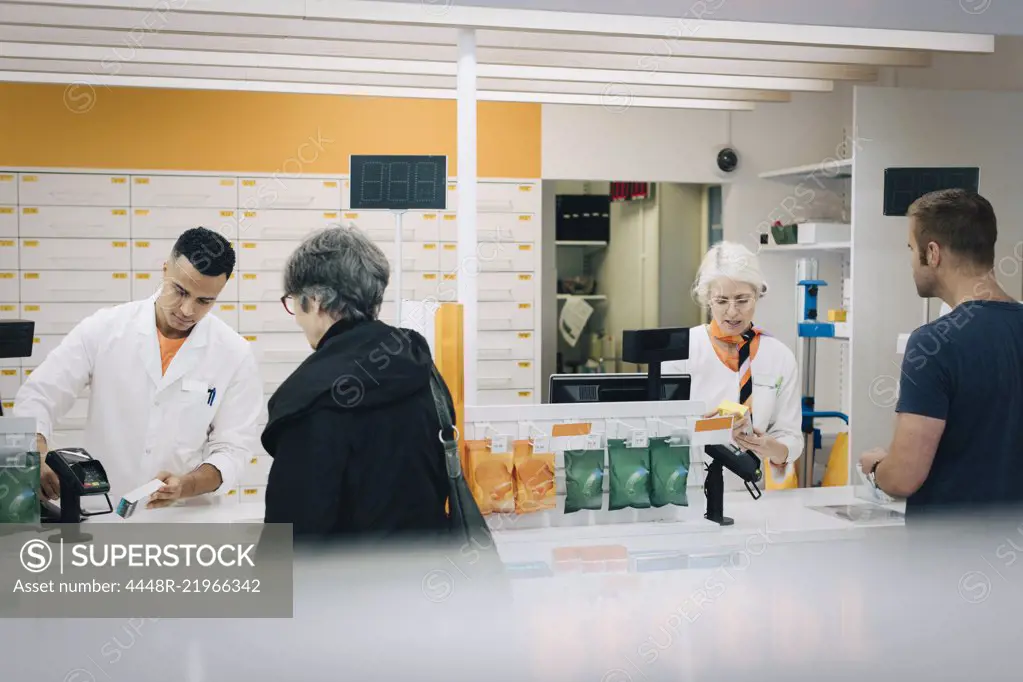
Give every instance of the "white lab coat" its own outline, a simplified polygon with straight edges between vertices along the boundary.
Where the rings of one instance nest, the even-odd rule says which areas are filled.
[[[776,338],[762,335],[757,353],[752,362],[753,392],[753,425],[785,445],[788,450],[788,463],[784,471],[779,467],[774,468],[774,478],[791,473],[803,449],[801,393],[797,363],[791,350]],[[740,375],[725,365],[716,355],[706,325],[690,330],[690,358],[686,361],[662,362],[662,373],[689,373],[692,378],[690,399],[705,402],[708,412],[724,401],[738,402]],[[725,470],[726,488],[731,489],[742,489],[743,485],[738,477]]]
[[[242,468],[258,443],[258,420],[263,407],[263,386],[250,344],[211,313],[196,325],[162,376],[160,351],[155,322],[155,297],[97,311],[78,324],[32,373],[15,397],[14,416],[35,417],[37,430],[52,443],[53,430],[87,386],[90,392],[87,422],[82,447],[103,464],[111,484],[111,499],[115,504],[121,495],[151,480],[161,469],[183,475],[205,462],[217,467],[224,481],[216,493],[225,494],[238,486]]]

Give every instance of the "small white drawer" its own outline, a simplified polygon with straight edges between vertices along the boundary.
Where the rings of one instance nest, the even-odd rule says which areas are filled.
[[[341,224],[353,225],[361,230],[372,240],[378,242],[394,242],[396,234],[396,219],[392,213],[385,211],[343,211]],[[403,239],[412,239],[414,230],[410,225],[406,224],[407,216],[403,220],[402,229]]]
[[[526,302],[521,303],[509,302],[486,302],[479,305],[478,326],[478,331],[505,331],[534,330],[536,325],[534,304]]]
[[[435,273],[419,273],[411,272],[402,276],[402,299],[417,301],[431,301],[438,300],[438,289],[439,275]],[[393,275],[385,291],[383,301],[396,302],[395,289],[395,283]]]
[[[0,238],[0,270],[15,270],[19,269],[19,256],[18,239],[9,238]]]
[[[535,366],[532,360],[506,361],[494,361],[480,360],[477,365],[477,371],[478,389],[486,390],[532,389],[535,385]]]
[[[535,337],[534,332],[528,331],[511,332],[503,331],[494,331],[492,332],[479,332],[478,339],[478,360],[533,360],[535,355]]]
[[[290,333],[275,333],[248,335],[243,336],[250,342],[255,359],[260,365],[274,363],[290,363],[294,366],[303,361],[312,351],[308,341],[301,331]]]
[[[0,319],[19,319],[19,311],[20,313],[19,305],[13,302],[0,304]],[[2,365],[5,359],[0,359],[0,365]]]
[[[136,239],[131,242],[131,269],[138,271],[162,271],[163,266],[169,258],[175,243],[177,239]]]
[[[283,295],[283,276],[281,272],[242,272],[237,277],[239,284],[239,301],[244,302],[275,303],[280,306],[280,300]]]
[[[128,240],[82,239],[32,239],[21,239],[20,260],[22,270],[97,270],[118,271],[131,269],[132,255]],[[0,240],[0,262],[5,258],[7,240]]]
[[[539,184],[534,182],[519,183],[482,181],[477,184],[477,203],[479,212],[501,212],[534,213],[538,212],[538,207],[542,200]]]
[[[104,308],[112,306],[110,303],[22,303],[21,308],[23,318],[35,321],[35,334],[67,334],[84,319]]]
[[[299,330],[295,317],[287,312],[279,300],[272,302],[246,303],[240,304],[239,330],[243,333],[250,334],[256,334],[270,332],[294,332]]]
[[[128,176],[82,173],[29,173],[20,175],[18,202],[23,206],[102,206],[109,207],[128,206],[130,202]]]
[[[241,241],[261,240],[283,240],[300,241],[312,232],[338,224],[340,220],[340,212],[336,211],[284,209],[282,210],[246,210],[241,212],[239,218],[238,234]]]
[[[20,219],[19,236],[30,238],[88,238],[129,239],[131,232],[131,217],[127,208],[43,206],[36,207],[22,206],[15,220]]]
[[[300,241],[241,241],[238,250],[238,269],[247,272],[255,271],[262,272],[267,271],[278,272],[283,271],[287,260],[300,244]]]
[[[16,206],[7,206],[0,204],[0,237],[7,238],[17,238],[19,234],[19,221]]]
[[[173,242],[186,230],[201,226],[219,233],[233,241],[238,237],[237,212],[232,209],[202,208],[137,208],[132,210],[131,223],[131,234],[134,239],[168,239]]]
[[[132,282],[127,271],[79,271],[25,271],[21,273],[21,300],[43,303],[60,302],[99,302],[122,303],[132,299]],[[4,277],[5,273],[0,273],[0,298],[5,298],[3,289],[7,282]]]
[[[239,315],[239,304],[232,302],[218,302],[214,307],[212,314],[224,322],[236,332],[240,332]]]
[[[524,389],[522,390],[477,390],[477,401],[480,406],[533,404],[539,402],[539,391]]]
[[[532,214],[498,213],[477,213],[477,242],[515,242],[534,243],[538,242],[540,237],[539,230],[540,222],[538,218]],[[453,215],[446,216],[441,229],[440,240],[444,242],[458,242],[457,216]]]
[[[410,211],[403,216],[403,232],[406,240],[428,242],[440,242],[441,227],[444,221],[445,214],[437,212],[430,212]]]
[[[13,399],[16,395],[22,383],[22,371],[17,367],[12,367],[0,366],[0,397],[7,399]],[[9,362],[10,360],[6,359],[2,362]],[[12,359],[16,361],[19,359]]]
[[[441,271],[446,273],[467,271],[488,272],[534,272],[537,267],[536,251],[531,243],[489,243],[479,242],[477,246],[475,258],[461,259],[456,244],[446,243],[442,245]]]
[[[18,203],[18,193],[17,174],[6,172],[0,172],[0,204],[14,205]]]
[[[477,275],[477,299],[480,303],[491,302],[535,303],[535,276],[531,273],[498,273],[482,272]],[[461,276],[473,276],[460,273],[442,273],[441,278],[441,284],[438,297],[440,301],[457,301],[457,279]]]
[[[441,262],[441,250],[437,242],[409,242],[401,244],[401,259],[403,272],[436,272],[440,270]],[[387,257],[393,273],[396,268],[397,245],[393,242],[381,242],[377,244]]]
[[[22,298],[19,294],[19,273],[16,271],[0,271],[0,300],[5,301],[16,301]]]
[[[131,188],[131,202],[134,207],[195,208],[207,208],[234,209],[238,204],[238,193],[237,180],[232,177],[154,175],[150,176],[133,176]]]
[[[336,179],[312,179],[293,177],[294,169],[285,177],[242,178],[238,194],[238,201],[243,210],[306,209],[337,210],[341,209],[341,196],[340,181]],[[283,162],[287,165],[302,166],[298,159]],[[308,154],[316,154],[315,150],[310,149]]]

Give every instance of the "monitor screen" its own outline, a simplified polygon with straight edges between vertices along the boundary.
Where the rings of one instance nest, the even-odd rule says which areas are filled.
[[[571,374],[551,375],[549,397],[550,403],[581,403],[638,402],[647,401],[647,375],[643,373],[617,373],[613,374]],[[690,399],[691,377],[684,374],[662,375],[661,382],[661,400],[685,401]]]
[[[447,157],[441,156],[351,155],[350,206],[353,210],[445,210],[447,193]]]

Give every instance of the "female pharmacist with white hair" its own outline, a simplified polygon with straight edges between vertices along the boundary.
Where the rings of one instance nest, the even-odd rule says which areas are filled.
[[[735,424],[733,436],[737,445],[751,451],[771,465],[764,467],[764,487],[768,489],[796,487],[795,464],[802,452],[800,385],[796,360],[790,349],[753,323],[757,303],[768,291],[756,255],[740,244],[723,242],[711,248],[704,258],[693,287],[693,293],[698,302],[710,310],[712,322],[690,330],[690,360],[661,363],[664,374],[689,372],[692,378],[691,399],[705,402],[712,409],[724,401],[736,402],[749,408],[747,415]]]

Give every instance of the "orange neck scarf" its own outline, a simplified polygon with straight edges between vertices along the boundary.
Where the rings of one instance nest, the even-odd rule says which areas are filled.
[[[708,327],[708,331],[711,338],[711,344],[719,360],[735,372],[739,372],[739,347],[743,342],[741,336],[735,336],[725,335],[721,330],[716,321],[712,321]],[[764,333],[763,330],[754,326],[753,330],[755,335],[750,344],[750,361],[754,359],[759,348],[760,336]]]

